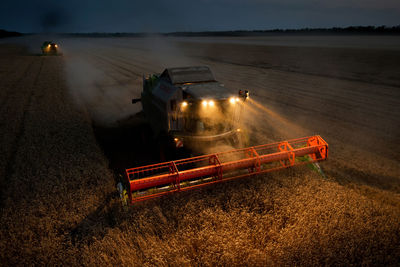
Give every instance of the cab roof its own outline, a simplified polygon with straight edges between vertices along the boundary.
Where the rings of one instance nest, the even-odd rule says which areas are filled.
[[[216,82],[215,78],[208,66],[193,66],[191,67],[187,67],[169,68],[165,69],[163,73],[161,74],[160,78],[165,79],[175,85],[180,84],[191,83],[212,82]]]
[[[235,95],[234,91],[230,89],[225,87],[218,82],[216,80],[209,67],[205,66],[192,66],[190,67],[167,68],[160,76],[160,79],[176,88],[181,88],[190,98],[195,99],[220,99],[218,100],[226,99]],[[164,94],[162,99],[169,99]],[[170,90],[172,94],[173,89],[170,89]]]
[[[208,82],[204,83],[194,83],[186,86],[182,86],[182,90],[184,91],[193,98],[196,99],[213,99],[220,100],[227,99],[233,96],[235,96],[235,92],[234,91],[230,89],[225,87],[217,82]]]

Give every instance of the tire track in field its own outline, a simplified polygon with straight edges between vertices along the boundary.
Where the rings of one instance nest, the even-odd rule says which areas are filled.
[[[357,101],[357,98],[351,98],[349,102],[348,98],[329,94],[326,89],[321,95],[316,88],[315,91],[299,89],[299,86],[295,87],[289,86],[285,83],[276,87],[268,87],[268,89],[276,95],[280,95],[279,99],[284,99],[285,102],[292,103],[301,100],[304,102],[308,102],[313,103],[313,108],[319,112],[324,112],[324,108],[328,102],[330,106],[334,106],[347,113],[350,110],[355,110],[368,116],[374,116],[382,119],[395,118],[398,116],[398,111],[394,108],[398,105],[393,103],[393,110],[389,110],[387,107],[387,100],[385,105],[378,102],[373,99],[369,102]],[[259,95],[258,97],[273,99],[271,96]]]
[[[101,92],[105,93],[104,87],[112,86],[113,85],[116,84],[120,86],[125,86],[128,84],[120,79],[123,77],[119,76],[113,75],[111,71],[108,70],[113,70],[113,72],[117,73],[121,73],[116,66],[111,64],[106,60],[97,55],[93,54],[88,60],[92,62],[101,69],[103,75],[111,79],[113,82],[112,84],[108,84],[108,83],[103,84],[99,82],[94,83],[94,84],[97,88],[101,89]],[[132,75],[123,73],[122,75],[125,77],[129,80],[133,80],[135,78]],[[100,66],[98,65],[101,64]]]
[[[142,56],[142,61],[140,58],[136,58],[129,61],[127,61],[128,57],[130,56],[129,54],[124,56],[125,55],[115,54],[114,57],[119,59],[117,60],[129,66],[136,68],[136,69],[145,70],[146,73],[153,73],[154,71],[152,70],[157,69],[159,70],[157,71],[162,71],[158,65],[156,64],[152,64],[153,63],[151,59],[152,58],[147,58],[145,61]],[[147,67],[151,64],[151,68]],[[144,73],[144,71],[143,71],[140,73]]]
[[[154,68],[159,68],[158,65],[154,65],[154,67],[150,68],[148,66],[150,63],[151,65],[154,60],[146,54],[151,51],[147,49],[143,50],[137,47],[133,48],[129,46],[123,46],[124,52],[114,49],[110,51],[109,49],[104,49],[95,53],[90,51],[91,52],[86,53],[99,59],[108,64],[114,65],[116,71],[119,72],[118,68],[130,74],[136,75],[142,78],[143,72],[144,68],[148,73],[152,73]],[[145,53],[138,53],[138,51],[143,51],[147,53]],[[134,70],[140,70],[139,72],[135,72]],[[102,58],[99,58],[100,54]],[[129,47],[131,49],[126,49]],[[123,63],[123,65],[120,64]]]
[[[136,74],[135,73],[131,74],[132,73],[121,72],[119,68],[115,64],[111,64],[108,60],[96,54],[91,54],[87,57],[87,61],[91,63],[95,68],[101,71],[103,75],[111,79],[114,82],[111,84],[116,84],[121,86],[125,86],[127,85],[126,81],[129,81],[135,79]],[[110,86],[110,84],[106,83],[103,84],[99,83],[95,85],[98,86]],[[116,73],[121,74],[120,76],[115,75]]]
[[[300,71],[288,68],[282,67],[273,66],[273,65],[269,66],[264,64],[259,64],[257,65],[253,63],[243,63],[209,57],[201,56],[196,56],[199,58],[208,60],[214,62],[240,66],[245,67],[252,67],[257,68],[268,69],[277,71],[281,71],[300,74],[312,76],[315,76],[347,81],[360,82],[367,84],[381,85],[393,87],[400,88],[398,84],[380,81],[367,81],[363,79],[359,78],[351,77],[344,77],[340,75],[334,75],[318,73],[309,71]]]
[[[267,78],[260,81],[258,80],[261,77],[255,77],[258,79],[252,79],[253,83],[258,83],[261,88],[263,87],[270,86],[268,89],[271,90],[275,89],[275,91],[280,92],[280,88],[276,88],[269,85],[274,84],[281,86],[283,83],[292,95],[301,92],[308,92],[317,96],[315,87],[321,88],[325,88],[323,95],[332,98],[340,98],[345,101],[351,103],[370,104],[371,100],[370,95],[373,95],[374,100],[380,99],[379,100],[386,103],[388,101],[395,102],[393,99],[399,94],[389,94],[377,89],[376,85],[372,85],[365,82],[355,81],[343,81],[339,79],[335,79],[316,75],[304,75],[301,73],[293,73],[282,70],[274,70],[273,68],[269,68]],[[332,82],[347,85],[346,87],[336,86],[334,88],[327,88],[327,86],[332,87]],[[249,65],[253,70],[262,69],[262,67],[255,65]],[[287,75],[296,75],[296,79],[288,79]],[[359,86],[351,86],[351,90],[349,89],[351,83],[355,83]],[[233,65],[229,63],[222,63],[228,65]],[[244,66],[239,65],[239,69]],[[388,89],[393,87],[389,85]],[[214,60],[214,62],[218,62],[218,60]],[[301,91],[297,89],[301,87]],[[310,85],[307,87],[304,85]]]
[[[77,97],[84,102],[93,120],[100,124],[111,124],[118,120],[137,113],[138,107],[130,104],[129,100],[137,94],[133,89],[137,88],[138,81],[138,77],[133,72],[128,73],[126,68],[122,71],[118,65],[119,63],[91,52],[84,51],[80,56],[81,60],[91,69],[97,74],[89,78],[86,81],[87,90],[88,94],[81,94],[79,90],[86,90],[79,82],[75,85],[79,88]],[[72,73],[72,80],[76,75],[79,78],[80,73]],[[68,63],[73,65],[73,62]]]
[[[102,50],[96,50],[96,53],[91,52],[92,50],[86,53],[96,57],[98,57],[100,53],[104,57],[110,59],[115,59],[114,62],[120,63],[124,63],[130,67],[132,66],[136,69],[142,70],[145,69],[147,73],[152,73],[154,68],[159,68],[159,65],[153,65],[156,67],[150,68],[146,67],[154,61],[149,55],[152,50],[147,48],[142,48],[138,46],[133,47],[130,45],[123,45],[119,44],[117,45],[113,44],[113,48],[111,51],[109,46],[102,44]],[[142,76],[143,71],[140,71],[140,73],[134,72],[130,69],[129,70],[125,69],[125,71],[141,76]],[[114,47],[118,47],[124,50],[122,53],[119,49],[114,49]],[[126,61],[128,57],[133,60]],[[138,64],[134,64],[135,61]]]
[[[6,78],[11,74],[17,70],[21,69],[20,68],[20,66],[25,65],[23,60],[21,59],[16,60],[16,59],[10,56],[11,57],[7,57],[1,58],[0,67],[0,77],[1,79]],[[1,46],[0,48],[1,50]]]
[[[384,95],[380,87],[373,85],[368,87],[372,89],[370,94],[366,94],[365,89],[365,85],[358,82],[351,82],[336,80],[338,81],[333,81],[329,78],[325,78],[311,79],[307,76],[301,77],[303,75],[296,75],[296,80],[292,79],[287,79],[288,74],[283,72],[273,72],[275,73],[270,73],[269,78],[272,84],[273,83],[281,85],[283,80],[288,90],[293,94],[300,93],[307,93],[311,96],[316,96],[334,100],[339,100],[344,103],[359,106],[371,105],[371,103],[379,103],[384,102],[386,107],[387,104],[396,105],[400,103],[395,100],[396,96],[395,91],[396,89],[392,87],[386,89],[393,92],[393,95]],[[316,94],[319,88],[324,92]]]
[[[21,81],[25,79],[30,69],[34,62],[34,61],[32,58],[28,65],[27,63],[27,65],[26,68],[20,76],[8,89],[6,93],[7,96],[1,101],[0,106],[1,108],[0,113],[4,111],[3,110],[5,107],[6,102],[12,98],[13,97],[8,94],[14,92],[16,87],[21,83]]]
[[[319,92],[318,87],[312,86],[307,86],[310,79],[306,79],[301,83],[294,82],[292,79],[284,78],[282,72],[276,73],[275,72],[264,79],[261,77],[254,77],[251,81],[252,85],[257,85],[258,89],[268,86],[269,93],[265,93],[261,90],[257,90],[260,94],[254,93],[253,95],[267,99],[271,102],[278,102],[282,105],[288,105],[293,106],[296,102],[299,108],[306,109],[310,112],[323,113],[329,116],[332,115],[330,110],[326,110],[326,103],[330,103],[328,107],[334,107],[341,114],[336,114],[335,117],[339,116],[349,119],[346,115],[349,111],[349,109],[354,110],[359,114],[363,114],[367,117],[373,116],[379,118],[383,121],[387,121],[389,117],[393,119],[397,117],[399,111],[396,107],[396,100],[387,96],[379,98],[379,102],[375,97],[368,97],[368,94],[357,91],[356,92],[343,90],[338,86],[332,87],[328,81],[323,87],[323,93]],[[237,83],[244,83],[238,79],[233,79],[229,78]],[[356,124],[361,122],[356,118],[352,120]],[[313,103],[312,106],[300,103]],[[367,122],[362,125],[370,127]],[[331,93],[339,90],[342,91],[339,93]],[[341,95],[350,95],[353,97],[346,97]],[[392,103],[389,108],[387,103]],[[344,80],[338,82],[346,83]],[[277,78],[282,75],[282,79]],[[319,78],[323,80],[328,78]],[[380,129],[378,128],[373,126],[372,128]]]
[[[114,68],[117,72],[122,72],[119,70],[122,70],[126,73],[122,74],[127,77],[138,76],[136,77],[141,77],[143,76],[139,73],[133,71],[116,63],[116,61],[111,59],[110,57],[102,56],[94,54],[91,55],[99,59],[104,62],[108,65]],[[125,74],[128,73],[130,74]]]
[[[15,138],[11,147],[11,150],[9,158],[6,163],[3,175],[4,178],[0,181],[0,190],[1,194],[0,201],[0,210],[2,210],[4,201],[5,200],[5,196],[4,192],[6,192],[8,187],[8,183],[10,178],[15,171],[15,164],[22,136],[24,135],[25,131],[26,118],[29,111],[35,91],[35,88],[39,79],[42,68],[44,63],[43,57],[40,62],[39,70],[36,75],[33,83],[30,88],[31,88],[30,92],[24,105],[22,117],[19,124],[17,128],[18,129]]]

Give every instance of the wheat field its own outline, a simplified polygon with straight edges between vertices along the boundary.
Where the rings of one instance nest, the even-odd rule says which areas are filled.
[[[229,38],[77,38],[55,37],[63,50],[63,56],[43,57],[36,54],[42,40],[40,35],[0,42],[0,187],[0,266],[36,265],[191,266],[239,265],[262,266],[366,265],[398,266],[400,258],[400,155],[397,149],[400,144],[400,50],[389,46],[364,47],[370,37],[361,38],[348,46],[330,45],[330,38],[313,39],[305,45],[301,42],[273,43],[268,39],[253,40]],[[234,181],[199,190],[177,194],[135,205],[127,209],[121,207],[115,185],[118,178],[114,167],[119,163],[133,167],[158,152],[132,142],[130,163],[110,153],[96,134],[96,127],[115,127],[113,123],[140,111],[140,106],[130,104],[131,98],[140,97],[142,74],[162,71],[166,66],[209,65],[218,80],[233,89],[248,88],[254,105],[244,113],[243,123],[250,133],[252,145],[316,134],[320,134],[329,144],[330,153],[327,161],[321,163],[326,178],[304,166]],[[395,36],[387,41],[399,42]]]

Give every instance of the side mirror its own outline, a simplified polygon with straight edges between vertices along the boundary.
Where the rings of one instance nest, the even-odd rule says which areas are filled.
[[[247,90],[245,90],[244,96],[245,100],[249,97],[249,91]]]
[[[239,96],[239,97],[243,98],[243,102],[244,101],[249,97],[249,92],[248,90],[244,90],[243,92],[243,90],[239,90],[238,94]]]

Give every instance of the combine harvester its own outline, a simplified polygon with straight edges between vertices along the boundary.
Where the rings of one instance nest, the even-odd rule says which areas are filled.
[[[239,90],[239,95],[235,95],[215,80],[208,67],[189,67],[183,68],[166,69],[161,75],[154,75],[144,78],[144,87],[141,99],[133,99],[133,103],[142,101],[143,110],[155,134],[163,137],[167,142],[175,144],[167,149],[182,149],[183,145],[192,149],[218,142],[224,142],[234,146],[240,142],[242,132],[238,126],[241,110],[248,97],[248,91]],[[327,159],[328,153],[328,145],[319,135],[246,148],[240,148],[229,151],[169,161],[151,165],[127,169],[125,175],[125,186],[119,182],[118,187],[121,197],[125,203],[133,203],[158,197],[176,192],[185,191],[238,178],[252,176],[298,165],[314,163]]]
[[[44,41],[41,47],[42,55],[61,55],[59,51],[59,47],[56,43],[49,41]]]

